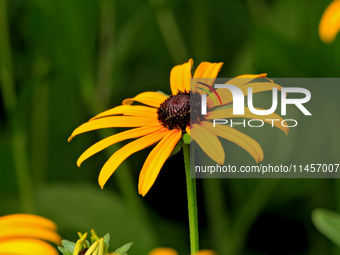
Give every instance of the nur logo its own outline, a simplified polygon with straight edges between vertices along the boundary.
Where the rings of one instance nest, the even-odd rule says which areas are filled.
[[[202,105],[201,109],[201,113],[202,115],[206,115],[207,111],[207,94],[211,97],[215,104],[216,107],[218,105],[214,97],[210,91],[204,88],[198,87],[196,88],[204,91],[204,92],[208,93],[206,94],[201,94],[201,105]],[[222,105],[222,101],[216,90],[213,87],[206,84],[202,82],[196,82],[202,85],[207,87],[208,88],[213,91],[219,100],[221,107]]]
[[[281,87],[281,115],[286,115],[286,106],[289,104],[297,105],[295,106],[305,115],[313,115],[302,105],[308,102],[311,98],[311,94],[309,90],[303,88],[293,87]],[[229,89],[232,95],[233,99],[233,115],[244,115],[244,109],[245,101],[243,91],[238,87],[234,85],[228,84],[215,84],[215,88],[222,88]],[[248,87],[247,92],[248,92],[247,101],[249,110],[254,114],[262,116],[267,115],[274,113],[277,107],[278,103],[278,96],[277,89],[275,86],[272,90],[272,105],[270,109],[266,110],[260,110],[256,109],[253,105],[253,98],[252,87]],[[207,112],[207,102],[206,100],[207,94],[201,94],[201,114],[206,116]],[[299,93],[305,96],[302,98],[287,98],[288,93]],[[222,105],[221,99],[217,92],[213,87],[203,83],[199,82],[201,84],[211,89],[216,95],[220,101],[221,105]],[[206,92],[211,96],[217,106],[216,101],[210,92],[203,88],[198,88]]]
[[[258,119],[251,119],[246,122],[244,118],[242,122],[237,122],[234,120],[229,118],[223,119],[213,119],[214,128],[217,124],[222,125],[228,124],[232,127],[235,125],[240,125],[252,127],[263,127],[264,122],[271,123],[271,126],[274,127],[274,122],[279,121],[279,119],[265,118],[259,116],[267,116],[272,114],[276,111],[278,104],[278,87],[272,87],[272,106],[268,109],[263,109],[255,108],[253,104],[253,87],[247,87],[247,109],[253,114],[258,116]],[[288,104],[294,105],[306,116],[311,116],[312,114],[307,110],[303,104],[307,103],[311,98],[311,94],[309,90],[297,87],[281,87],[281,115],[286,115],[286,109]],[[230,91],[232,98],[232,109],[234,117],[239,118],[245,115],[245,96],[241,88],[230,84],[215,84],[214,87],[220,89],[227,89]],[[208,89],[199,87],[197,88],[207,93],[205,94],[201,94],[201,115],[207,115],[207,94],[208,94],[214,102],[216,107],[218,104],[215,99],[213,93],[216,95],[219,100],[220,105],[222,106],[222,102],[221,98],[213,87],[201,82],[196,82],[198,83],[208,88]],[[283,127],[295,127],[299,123],[294,119],[285,119],[280,122]],[[286,98],[290,93],[298,94],[301,98]],[[286,122],[294,122],[290,125]],[[255,123],[260,123],[257,125],[253,124]],[[209,90],[213,92],[212,94]]]

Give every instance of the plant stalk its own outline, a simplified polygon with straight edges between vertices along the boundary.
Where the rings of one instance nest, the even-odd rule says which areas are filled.
[[[187,190],[188,206],[189,226],[190,242],[190,246],[191,254],[195,254],[198,253],[199,249],[199,245],[198,224],[197,205],[196,190],[196,180],[195,178],[191,178],[190,173],[190,148],[188,144],[184,144],[183,147],[184,160],[185,166],[186,180]]]

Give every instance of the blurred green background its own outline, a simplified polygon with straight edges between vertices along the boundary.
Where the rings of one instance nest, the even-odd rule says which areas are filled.
[[[145,198],[138,195],[137,188],[139,172],[150,148],[133,155],[120,166],[102,190],[97,183],[99,171],[106,160],[121,144],[89,158],[79,169],[76,165],[77,159],[85,149],[100,139],[119,130],[106,130],[90,132],[75,138],[70,144],[66,140],[75,128],[103,110],[119,105],[122,100],[144,91],[161,91],[170,94],[169,75],[172,67],[194,58],[196,68],[201,61],[225,62],[218,77],[232,77],[247,73],[268,73],[268,77],[340,77],[340,38],[329,45],[323,44],[317,34],[319,20],[330,0],[217,0],[213,1],[145,0],[116,1],[110,0],[0,0],[0,170],[0,215],[22,212],[40,214],[55,221],[63,238],[76,240],[78,231],[87,232],[94,228],[100,235],[111,233],[111,247],[118,247],[130,241],[134,242],[129,254],[144,255],[153,248],[161,246],[173,247],[181,254],[189,254],[189,242],[184,167],[181,153],[169,158],[154,185]],[[250,254],[340,254],[339,249],[315,228],[310,218],[313,208],[323,207],[340,212],[340,181],[336,179],[198,179],[198,207],[201,248],[214,249],[221,255]],[[317,99],[311,109],[312,113],[325,119],[314,119],[300,129],[291,130],[287,137],[278,129],[245,132],[260,142],[265,154],[265,163],[282,154],[283,163],[301,157],[301,163],[339,163],[339,88],[326,92],[320,87],[314,95]],[[236,145],[231,144],[225,156],[254,164],[250,156]],[[326,162],[310,162],[317,157]]]

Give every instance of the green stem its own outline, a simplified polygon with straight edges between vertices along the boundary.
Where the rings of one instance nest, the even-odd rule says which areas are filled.
[[[4,106],[7,113],[11,113],[15,110],[17,103],[17,99],[15,94],[14,85],[13,65],[12,60],[10,39],[9,32],[8,18],[7,11],[7,0],[0,0],[0,61],[0,84],[3,95],[2,98],[4,101]]]
[[[12,55],[7,11],[8,9],[6,0],[0,0],[0,76],[0,92],[2,93],[2,97],[4,101],[4,107],[7,114],[12,119],[10,119],[12,126],[12,149],[15,167],[18,183],[19,194],[23,213],[30,213],[34,212],[33,186],[29,170],[28,155],[26,147],[26,143],[27,137],[24,126],[20,120],[19,113],[17,107],[18,103],[15,91],[15,80],[14,76]]]
[[[26,146],[26,135],[23,129],[21,124],[14,118],[12,144],[12,151],[14,159],[14,163],[17,177],[20,199],[23,213],[35,213],[35,208],[33,194],[33,186],[29,170],[29,166],[27,153]]]
[[[190,148],[188,144],[184,144],[183,147],[184,161],[185,165],[186,181],[187,186],[188,208],[189,222],[190,242],[191,254],[195,254],[198,253],[199,249],[198,225],[197,207],[196,190],[196,179],[190,177]]]

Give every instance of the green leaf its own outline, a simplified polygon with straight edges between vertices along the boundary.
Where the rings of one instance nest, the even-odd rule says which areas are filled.
[[[115,251],[114,253],[116,254],[125,255],[130,248],[132,246],[133,242],[129,242],[131,243],[128,243],[122,246],[116,250]]]
[[[174,155],[179,152],[182,147],[183,143],[183,140],[180,139],[174,148],[170,156],[170,157]]]
[[[64,255],[73,255],[73,252],[71,252],[65,249],[64,247],[58,246],[58,250]]]
[[[168,97],[170,96],[165,93],[161,91],[157,91],[157,93],[161,94],[167,97]]]
[[[62,240],[62,244],[65,249],[70,252],[73,253],[73,252],[75,248],[75,243],[67,240]]]
[[[184,143],[189,144],[190,144],[191,141],[190,136],[188,133],[185,133],[182,138],[183,138]]]
[[[108,249],[109,249],[110,235],[108,232],[103,238],[105,244],[107,248]]]
[[[317,229],[332,241],[339,246],[340,246],[340,214],[329,210],[321,208],[318,208],[312,211],[312,220]]]

